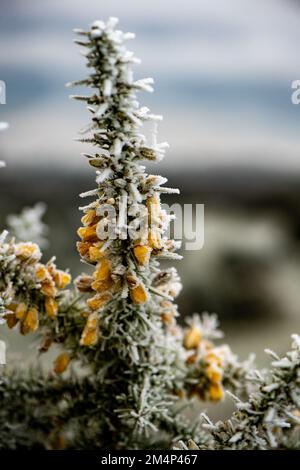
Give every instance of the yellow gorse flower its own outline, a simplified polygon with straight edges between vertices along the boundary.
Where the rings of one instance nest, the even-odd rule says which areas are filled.
[[[94,282],[92,282],[91,286],[95,291],[100,292],[104,292],[108,290],[112,287],[114,283],[112,278],[111,275],[111,264],[109,260],[108,259],[104,259],[98,263],[95,270],[93,274]]]
[[[147,199],[148,219],[149,226],[148,241],[149,246],[151,249],[158,250],[162,248],[162,244],[161,233],[159,229],[161,213],[161,208],[159,196],[156,192],[155,194]]]
[[[88,252],[88,256],[91,262],[97,262],[99,261],[105,256],[105,252],[101,251],[101,247],[103,246],[103,242],[98,242],[89,247]]]
[[[46,297],[45,302],[45,310],[49,317],[51,317],[51,318],[56,316],[58,312],[58,305],[56,301],[53,297]]]
[[[188,329],[185,335],[184,340],[184,345],[186,349],[197,349],[202,339],[202,333],[201,329],[197,325],[193,325],[190,329]]]
[[[58,304],[55,298],[58,294],[58,291],[65,288],[71,281],[71,277],[70,274],[62,270],[56,268],[56,267],[52,262],[46,266],[42,264],[38,264],[36,267],[35,273],[37,281],[41,282],[41,292],[45,297],[44,305],[46,313],[52,318],[56,316],[58,312]]]
[[[130,296],[134,304],[141,304],[145,303],[148,299],[149,297],[145,285],[141,282],[134,286],[136,287],[130,288]]]
[[[27,333],[33,332],[37,330],[39,325],[39,317],[38,310],[34,307],[30,307],[27,312],[21,324],[21,333],[24,335],[29,334]]]
[[[68,353],[67,352],[63,352],[55,359],[53,367],[53,371],[57,374],[62,374],[67,368],[70,362],[70,357]]]
[[[104,259],[98,263],[94,272],[93,277],[96,281],[106,281],[110,279],[111,273],[111,264],[109,260],[108,259]]]
[[[86,226],[93,225],[99,221],[101,219],[96,215],[96,211],[93,209],[89,209],[81,219],[81,221],[85,227]]]
[[[88,316],[86,324],[81,337],[80,344],[86,346],[92,346],[96,344],[98,340],[98,317],[96,313],[92,313]]]
[[[223,399],[224,397],[224,391],[223,387],[221,383],[211,383],[208,390],[209,398],[212,401],[219,401]]]
[[[191,366],[196,365],[200,362],[204,377],[201,378],[198,386],[193,387],[189,392],[189,395],[196,394],[200,400],[207,399],[215,402],[223,399],[224,395],[223,383],[224,368],[226,361],[226,355],[228,352],[227,346],[214,347],[214,344],[207,340],[204,336],[201,325],[193,324],[185,333],[183,340],[183,343],[186,350],[194,350],[193,354],[188,355],[186,362]],[[204,371],[202,368],[204,362]]]
[[[97,294],[91,298],[88,299],[87,302],[88,307],[92,310],[99,310],[104,307],[107,302],[109,301],[110,297],[111,296],[107,293],[103,293],[105,294]]]
[[[146,266],[149,262],[152,249],[150,246],[146,245],[136,245],[133,250],[134,254],[135,257],[139,265]]]
[[[70,274],[61,270],[56,270],[54,273],[53,278],[55,285],[58,289],[63,289],[68,285],[69,285],[71,281],[71,277]]]
[[[45,265],[41,264],[37,264],[36,267],[35,272],[36,278],[38,282],[41,282],[49,278],[49,273]]]
[[[223,379],[223,374],[224,360],[225,350],[223,350],[221,346],[220,348],[208,349],[205,357],[206,366],[205,371],[206,376],[209,381],[208,392],[208,398],[212,401],[218,401],[224,398],[224,391],[222,383]]]
[[[76,243],[77,249],[81,257],[85,258],[89,252],[90,247],[91,247],[94,245],[90,242],[85,242],[81,241]]]
[[[212,383],[220,383],[222,380],[222,369],[216,365],[212,363],[213,364],[208,365],[206,369],[206,375]]]
[[[16,256],[22,260],[25,261],[30,264],[33,264],[40,260],[41,256],[41,252],[38,245],[34,243],[27,242],[24,242],[16,244],[15,248]]]
[[[96,230],[97,224],[94,225],[85,227],[80,227],[77,232],[83,242],[94,242],[98,240],[97,233],[96,235]]]
[[[27,310],[27,305],[25,303],[21,303],[16,307],[15,312],[16,318],[19,320],[23,320],[25,317]]]
[[[13,327],[18,323],[18,319],[16,318],[15,314],[6,314],[4,318],[6,319],[6,322],[9,329],[15,328]]]

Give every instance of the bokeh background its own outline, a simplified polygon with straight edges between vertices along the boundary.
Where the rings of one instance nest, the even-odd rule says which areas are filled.
[[[85,159],[79,155],[85,147],[74,141],[78,130],[87,123],[88,115],[83,105],[69,100],[65,83],[85,76],[84,60],[73,43],[73,27],[85,27],[94,20],[118,15],[121,29],[135,32],[138,38],[129,45],[143,61],[136,69],[136,77],[153,76],[156,83],[155,93],[140,98],[153,112],[165,115],[158,136],[170,143],[170,150],[159,168],[151,169],[168,177],[171,185],[181,187],[181,196],[168,199],[173,202],[205,204],[205,245],[201,251],[183,252],[184,260],[177,265],[185,287],[178,302],[183,316],[202,311],[218,312],[228,343],[242,357],[255,350],[260,365],[264,364],[263,348],[270,347],[281,353],[287,348],[291,332],[299,332],[300,216],[300,107],[291,103],[291,82],[300,78],[300,2],[293,0],[163,0],[142,1],[138,0],[0,0],[0,77],[7,85],[7,105],[0,105],[0,120],[10,122],[10,129],[0,135],[0,158],[7,161],[7,168],[0,174],[0,225],[4,228],[6,215],[41,200],[49,206],[45,219],[50,226],[48,255],[55,253],[60,267],[70,267],[76,274],[82,271],[75,248],[76,232],[80,217],[78,193],[92,188],[93,172],[87,168]],[[25,346],[24,340],[11,335],[7,338],[10,357]]]

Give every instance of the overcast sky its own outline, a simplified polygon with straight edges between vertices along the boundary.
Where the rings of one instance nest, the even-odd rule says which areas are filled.
[[[10,130],[0,136],[0,150],[12,165],[22,162],[35,165],[44,164],[55,167],[58,163],[80,168],[85,164],[79,154],[85,148],[72,140],[89,117],[82,104],[70,101],[63,83],[85,76],[84,62],[73,42],[72,27],[86,27],[95,19],[105,19],[109,16],[119,16],[121,29],[135,32],[137,36],[129,45],[142,60],[142,65],[136,69],[136,77],[154,76],[156,92],[148,96],[140,95],[140,101],[165,117],[160,127],[160,140],[169,140],[170,148],[164,164],[178,167],[202,169],[211,166],[254,166],[263,168],[300,170],[300,107],[291,103],[291,81],[300,78],[300,60],[298,48],[300,43],[300,4],[295,0],[157,0],[39,0],[1,0],[0,13],[0,79],[5,80],[7,87],[7,105],[0,105],[0,120],[9,120]]]

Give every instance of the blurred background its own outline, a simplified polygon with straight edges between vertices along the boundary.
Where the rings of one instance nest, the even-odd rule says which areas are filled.
[[[59,265],[78,273],[82,270],[75,248],[76,232],[80,218],[78,193],[93,187],[93,174],[80,154],[86,148],[73,140],[89,118],[83,105],[69,100],[65,82],[86,76],[84,61],[73,41],[73,27],[87,27],[93,20],[119,16],[121,29],[135,32],[138,38],[129,45],[143,61],[136,69],[136,78],[151,76],[156,80],[155,94],[141,96],[140,101],[165,118],[160,127],[159,138],[170,142],[170,148],[164,161],[154,171],[168,177],[170,185],[181,187],[181,196],[169,198],[168,202],[205,204],[205,245],[201,251],[183,252],[184,260],[177,265],[185,287],[179,299],[182,316],[204,311],[218,312],[226,340],[243,359],[251,351],[255,351],[260,365],[264,364],[264,347],[274,348],[280,353],[288,347],[290,333],[299,332],[300,216],[300,107],[291,103],[291,82],[300,78],[300,64],[298,46],[300,42],[300,2],[293,0],[184,0],[154,0],[148,2],[137,0],[42,0],[0,0],[0,77],[7,85],[7,105],[0,105],[0,121],[8,121],[11,127],[0,136],[0,159],[7,161],[7,168],[0,173],[0,225],[4,228],[7,214],[42,200],[49,206],[45,219],[50,227],[48,257],[55,252]],[[10,334],[7,339],[9,354],[14,358],[21,339]]]

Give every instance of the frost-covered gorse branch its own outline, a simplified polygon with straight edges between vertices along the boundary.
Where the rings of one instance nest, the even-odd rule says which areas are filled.
[[[273,351],[265,350],[272,357],[271,368],[263,373],[253,369],[248,377],[248,381],[255,385],[256,390],[251,393],[247,401],[243,401],[231,394],[231,398],[235,401],[236,410],[230,419],[214,423],[203,413],[202,418],[202,429],[196,443],[191,441],[186,444],[181,442],[178,448],[192,448],[222,450],[230,449],[235,450],[242,450],[293,449],[300,449],[300,339],[299,335],[292,335],[292,349],[282,358],[278,357]]]
[[[79,141],[94,146],[94,153],[84,153],[89,165],[95,169],[95,184],[80,196],[88,200],[81,209],[83,213],[77,246],[83,266],[88,270],[71,283],[70,274],[57,268],[53,259],[44,263],[38,244],[22,240],[29,232],[30,237],[44,236],[43,227],[36,212],[25,211],[20,218],[10,217],[9,224],[18,240],[4,232],[0,239],[0,300],[1,316],[10,328],[19,328],[22,334],[37,332],[41,337],[40,352],[45,354],[54,343],[61,348],[50,373],[31,371],[24,375],[7,372],[0,383],[0,396],[3,404],[0,414],[0,448],[36,447],[57,448],[167,448],[175,442],[193,440],[201,446],[214,446],[211,434],[202,427],[198,418],[192,424],[182,410],[193,402],[192,397],[205,401],[221,401],[228,389],[243,399],[254,383],[247,376],[252,366],[251,360],[241,363],[227,345],[215,344],[222,337],[215,315],[193,316],[184,329],[177,324],[178,311],[175,299],[180,291],[181,284],[175,268],[161,269],[161,258],[178,260],[177,243],[166,235],[171,218],[161,207],[161,194],[179,192],[165,186],[166,178],[146,172],[143,160],[159,162],[164,156],[168,144],[158,142],[156,124],[162,118],[138,103],[138,92],[153,92],[153,82],[150,78],[134,80],[132,67],[139,62],[125,44],[134,35],[116,30],[117,20],[111,17],[108,22],[96,21],[88,31],[76,30],[80,38],[75,42],[82,48],[90,74],[72,85],[90,88],[88,95],[72,95],[76,99],[86,103],[91,119]],[[141,131],[146,121],[153,124],[153,138],[149,143]],[[282,404],[287,399],[282,394]]]

